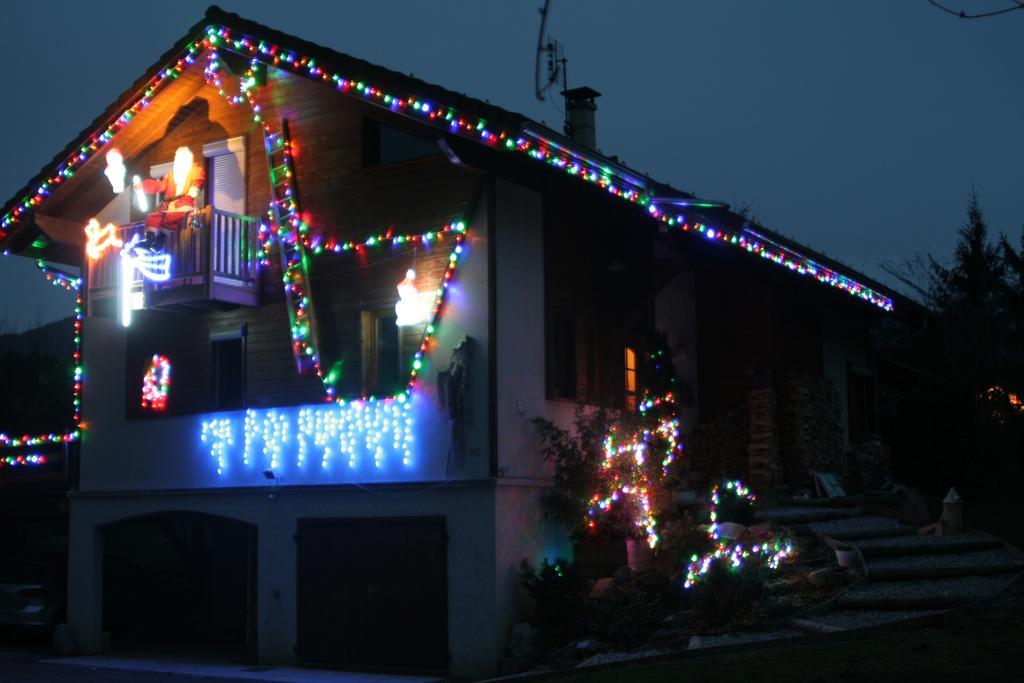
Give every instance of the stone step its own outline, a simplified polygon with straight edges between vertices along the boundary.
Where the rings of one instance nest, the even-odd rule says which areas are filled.
[[[954,553],[922,554],[882,557],[873,558],[868,564],[868,578],[873,581],[963,577],[968,576],[983,576],[1024,572],[1024,558],[1004,549],[985,550]]]
[[[981,534],[965,532],[958,534],[942,536],[913,534],[895,537],[855,540],[850,543],[856,546],[866,558],[965,552],[1004,548],[1003,543],[998,539]]]
[[[805,528],[812,533],[823,535],[839,540],[870,539],[917,534],[916,528],[904,525],[889,517],[873,516],[864,515],[845,519],[839,519],[808,524]]]
[[[836,605],[841,608],[854,608],[864,610],[936,610],[947,609],[992,596],[1010,583],[1015,575],[978,576],[954,578],[905,581],[868,581],[852,588],[837,598]]]
[[[758,511],[756,515],[761,520],[777,524],[805,524],[816,522],[843,519],[863,515],[863,510],[859,508],[842,508],[795,506],[778,506]]]

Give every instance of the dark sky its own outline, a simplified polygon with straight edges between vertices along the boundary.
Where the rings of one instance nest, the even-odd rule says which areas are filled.
[[[1024,216],[1021,188],[1024,146],[1024,11],[979,21],[961,21],[918,0],[736,2],[724,0],[645,2],[553,0],[548,31],[566,46],[571,84],[599,89],[598,142],[603,151],[682,189],[738,205],[748,204],[761,222],[880,278],[879,262],[925,252],[949,255],[973,183],[994,229],[1018,235]],[[3,7],[5,29],[2,119],[8,162],[0,167],[0,194],[11,195],[203,14],[207,2],[135,2],[21,2]],[[395,1],[311,3],[298,0],[238,2],[227,0],[220,6],[284,31],[560,126],[559,98],[540,103],[533,98],[533,69],[541,0],[506,2]],[[0,259],[0,290],[11,295],[23,269]],[[1002,6],[999,1],[961,2],[965,6]],[[0,318],[13,303],[0,299]]]

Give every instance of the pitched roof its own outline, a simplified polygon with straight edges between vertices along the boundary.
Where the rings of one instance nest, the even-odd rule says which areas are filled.
[[[203,17],[0,209],[0,245],[7,247],[16,223],[25,221],[63,179],[93,156],[152,99],[162,85],[190,64],[204,41],[330,85],[348,94],[498,150],[518,152],[599,187],[618,198],[638,205],[668,228],[698,233],[706,238],[739,248],[871,303],[882,310],[894,310],[893,298],[877,282],[822,254],[761,226],[752,225],[725,205],[707,201],[654,180],[592,150],[583,147],[520,114],[298,38],[211,6]],[[911,300],[895,294],[901,305],[917,311],[922,309]]]

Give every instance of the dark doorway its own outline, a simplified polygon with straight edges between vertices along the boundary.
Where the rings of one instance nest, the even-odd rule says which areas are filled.
[[[253,525],[221,517],[191,512],[166,512],[116,522],[103,528],[103,602],[104,630],[111,634],[111,646],[116,649],[173,651],[240,661],[256,661],[256,529]]]
[[[303,662],[356,669],[432,673],[446,673],[448,661],[447,576],[445,519],[440,517],[348,519],[300,519],[298,529],[298,655]]]

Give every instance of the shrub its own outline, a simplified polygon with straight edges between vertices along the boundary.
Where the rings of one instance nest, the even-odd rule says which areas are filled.
[[[707,573],[693,589],[690,604],[706,627],[719,628],[749,614],[764,591],[764,573],[760,563],[752,562],[742,564],[738,567],[729,567],[729,560],[723,559],[713,562]]]
[[[520,581],[535,603],[535,621],[537,625],[550,629],[558,629],[570,626],[578,619],[587,583],[580,577],[573,564],[561,559],[551,563],[544,559],[539,569],[535,569],[528,560],[524,559],[520,566]]]

